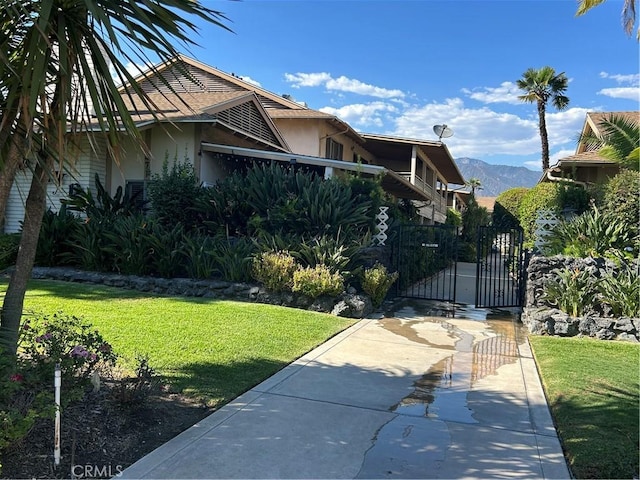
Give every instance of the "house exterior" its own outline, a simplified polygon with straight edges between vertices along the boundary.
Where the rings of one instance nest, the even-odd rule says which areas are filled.
[[[619,173],[620,169],[616,163],[601,156],[596,148],[580,142],[577,146],[575,154],[561,159],[554,165],[550,166],[549,170],[543,174],[540,182],[561,181],[567,181],[581,185],[605,183],[610,178]],[[636,123],[640,122],[640,112],[636,111],[629,112],[593,112],[587,113],[581,133],[582,136],[600,133],[600,121],[613,115],[619,116]]]
[[[95,174],[99,176],[106,190],[113,195],[120,186],[131,194],[145,189],[148,181],[161,172],[165,161],[192,162],[197,177],[205,185],[212,185],[243,165],[262,160],[304,165],[327,178],[350,171],[369,176],[380,176],[383,188],[397,199],[408,199],[416,202],[425,223],[443,223],[446,218],[448,189],[450,184],[463,184],[464,180],[444,143],[358,133],[345,122],[334,116],[312,109],[285,96],[278,95],[183,55],[156,67],[166,81],[162,82],[153,74],[139,77],[137,81],[150,98],[154,108],[150,112],[136,95],[124,95],[147,148],[143,150],[132,140],[118,145],[119,161],[110,160],[106,138],[96,133],[91,141],[81,139],[77,161],[64,173],[60,187],[51,186],[49,193],[50,208],[56,211],[62,199],[76,186],[93,189]],[[4,225],[5,232],[19,231],[30,180],[30,172],[22,172],[16,179],[11,195]]]

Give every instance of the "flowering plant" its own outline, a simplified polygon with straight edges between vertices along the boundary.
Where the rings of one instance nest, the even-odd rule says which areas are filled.
[[[88,324],[77,317],[58,313],[51,316],[33,316],[25,319],[21,329],[20,344],[20,353],[22,358],[34,367],[50,371],[56,363],[61,365],[62,378],[72,382],[87,379],[100,362],[115,364],[116,358],[111,346],[99,333]]]

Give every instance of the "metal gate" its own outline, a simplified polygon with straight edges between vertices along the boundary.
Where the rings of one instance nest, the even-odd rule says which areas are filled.
[[[399,274],[396,286],[398,296],[404,297],[455,302],[456,282],[457,241],[458,237],[457,228],[449,225],[408,225],[398,227],[393,252],[395,259],[394,263]]]
[[[493,227],[479,227],[477,247],[476,294],[475,306],[487,308],[494,307],[522,307],[524,298],[525,276],[525,253],[523,247],[523,230],[518,228],[510,229],[504,229]]]

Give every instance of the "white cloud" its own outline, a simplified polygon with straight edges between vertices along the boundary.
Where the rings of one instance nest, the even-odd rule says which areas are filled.
[[[336,116],[341,119],[352,125],[364,128],[373,127],[382,128],[388,114],[396,113],[398,110],[396,106],[379,101],[366,104],[356,104],[346,105],[339,108],[327,107],[321,108],[320,111]]]
[[[529,117],[522,117],[512,113],[496,112],[487,107],[477,108],[468,108],[461,98],[448,99],[443,103],[436,103],[414,106],[403,111],[394,120],[395,127],[388,133],[404,137],[437,140],[436,136],[432,129],[435,124],[447,124],[455,134],[445,141],[453,157],[465,157],[482,158],[493,155],[514,155],[539,156],[541,148],[537,115],[533,114]],[[547,113],[546,118],[549,141],[551,150],[558,149],[575,151],[576,139],[582,127],[588,109],[580,108],[573,108],[562,112]]]
[[[334,92],[346,92],[360,95],[386,99],[399,98],[404,98],[405,94],[401,90],[395,89],[388,89],[368,84],[356,79],[352,79],[344,76],[333,78],[329,73],[323,72],[321,73],[299,73],[293,74],[285,73],[285,80],[292,85],[293,88],[308,87],[316,87],[323,86],[328,90]]]
[[[604,88],[597,92],[597,94],[607,96],[613,98],[617,98],[633,100],[640,100],[640,90],[636,87],[619,87],[617,88]]]
[[[257,81],[248,76],[241,76],[240,78],[244,81],[252,85],[259,87],[261,87],[261,84]]]
[[[472,99],[486,104],[497,103],[520,104],[523,102],[517,96],[522,94],[522,93],[515,83],[506,81],[502,83],[499,87],[478,87],[471,89],[462,89],[462,92]]]
[[[600,75],[601,78],[611,79],[615,80],[618,84],[629,84],[637,86],[640,82],[640,74],[610,74],[606,72],[601,72]]]
[[[527,161],[523,162],[523,166],[524,166],[532,170],[538,171],[542,172],[541,160],[529,160],[531,161]]]
[[[321,86],[331,79],[331,75],[328,73],[322,72],[324,73],[299,73],[293,74],[285,73],[285,80],[289,83],[291,83],[293,88],[308,87],[314,87]]]

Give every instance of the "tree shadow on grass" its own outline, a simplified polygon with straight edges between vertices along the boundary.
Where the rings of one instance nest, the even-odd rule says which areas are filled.
[[[242,361],[220,364],[206,362],[192,363],[175,370],[166,371],[162,373],[163,379],[170,384],[172,389],[179,391],[196,398],[210,407],[217,408],[225,404],[254,387],[286,366],[288,362],[260,358],[256,358],[248,361]]]
[[[561,396],[550,405],[561,442],[568,458],[569,463],[576,478],[638,478],[640,466],[639,458],[640,426],[640,398],[638,385],[625,389],[608,385],[604,382],[598,382],[590,386],[588,393],[595,399],[587,404],[583,399]]]

